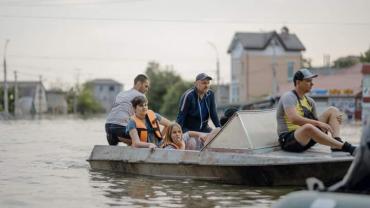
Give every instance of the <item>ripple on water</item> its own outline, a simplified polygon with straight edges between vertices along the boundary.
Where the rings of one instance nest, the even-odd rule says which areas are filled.
[[[1,170],[0,179],[0,207],[48,207],[51,202],[66,202],[73,207],[105,207],[109,206],[120,207],[262,207],[271,207],[271,204],[282,196],[297,189],[280,187],[268,188],[261,188],[218,184],[203,181],[167,179],[151,177],[136,176],[112,172],[90,170],[86,160],[95,144],[106,144],[104,129],[105,118],[89,120],[76,120],[60,119],[56,121],[47,120],[36,123],[32,121],[14,122],[8,125],[2,125],[0,131],[4,139],[0,140],[0,167],[7,167]],[[350,127],[342,131],[346,138],[355,138],[360,136],[358,129]],[[62,203],[58,204],[52,207],[63,207]]]

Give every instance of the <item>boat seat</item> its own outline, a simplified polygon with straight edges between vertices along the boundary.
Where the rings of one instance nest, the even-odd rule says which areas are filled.
[[[216,149],[224,148],[231,149],[246,149],[253,150],[258,149],[278,146],[277,126],[276,119],[276,109],[268,109],[270,110],[237,111],[234,115],[225,125],[212,141],[205,147],[205,149],[209,148]]]

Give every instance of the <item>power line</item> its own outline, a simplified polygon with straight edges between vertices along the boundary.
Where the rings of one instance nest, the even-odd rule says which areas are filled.
[[[154,60],[152,59],[154,58],[149,58],[145,59],[145,58],[141,59],[137,58],[129,58],[109,57],[89,57],[87,56],[81,57],[76,56],[76,57],[48,56],[27,55],[8,55],[8,57],[15,58],[33,59],[50,60],[71,61],[69,60],[82,61],[100,61],[104,62],[108,61],[113,62],[149,62]],[[174,62],[195,62],[199,63],[208,62],[210,61],[208,59],[198,58],[189,58],[188,61],[185,57],[181,59],[166,59],[167,61]]]
[[[64,2],[53,1],[55,2],[40,0],[42,1],[36,1],[31,2],[28,0],[26,1],[12,1],[0,2],[1,7],[2,6],[11,7],[50,7],[71,6],[77,6],[100,5],[119,4],[134,3],[142,1],[149,1],[147,0],[114,0],[106,1],[108,0],[89,2],[80,2],[72,1],[68,2],[62,1]]]
[[[56,16],[38,16],[16,15],[10,15],[0,14],[0,18],[28,19],[54,20],[66,20],[89,21],[109,21],[132,22],[140,22],[163,23],[188,23],[211,24],[283,24],[281,23],[292,25],[336,25],[359,26],[369,26],[370,22],[352,21],[354,22],[327,22],[293,21],[295,20],[289,21],[269,21],[265,20],[261,21],[257,20],[234,20],[220,19],[216,20],[208,19],[163,19],[141,18],[129,18],[107,17],[103,18],[87,17],[78,17]]]

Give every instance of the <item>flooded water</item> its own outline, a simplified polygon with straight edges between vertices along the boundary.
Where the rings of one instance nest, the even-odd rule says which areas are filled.
[[[191,180],[176,180],[119,174],[119,173],[90,170],[89,165],[86,161],[94,145],[99,144],[106,144],[104,129],[104,118],[82,119],[78,118],[66,117],[64,118],[45,118],[38,120],[0,121],[0,207],[109,207],[113,206],[124,207],[269,207],[282,196],[299,188],[267,188],[227,185]],[[359,142],[361,128],[358,124],[345,125],[343,132],[344,136],[354,142]]]

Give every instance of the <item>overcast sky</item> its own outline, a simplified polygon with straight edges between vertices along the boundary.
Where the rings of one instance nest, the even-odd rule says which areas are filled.
[[[10,40],[7,50],[8,72],[8,80],[14,80],[13,70],[19,71],[19,80],[37,80],[41,74],[46,86],[50,87],[58,84],[71,85],[79,78],[80,82],[96,78],[112,78],[124,84],[126,89],[132,86],[132,81],[136,74],[144,72],[148,62],[152,60],[158,61],[162,65],[169,65],[186,80],[193,80],[197,72],[205,72],[215,77],[216,61],[216,51],[211,45],[215,45],[219,54],[221,66],[221,81],[227,84],[230,80],[230,58],[227,49],[235,32],[255,32],[280,31],[281,26],[287,26],[291,33],[295,33],[305,46],[304,57],[311,58],[316,66],[322,65],[324,54],[329,54],[332,61],[340,56],[359,55],[370,47],[370,1],[364,0],[237,0],[73,0],[0,0],[0,54],[3,58],[6,39]],[[0,78],[4,79],[2,69]]]

